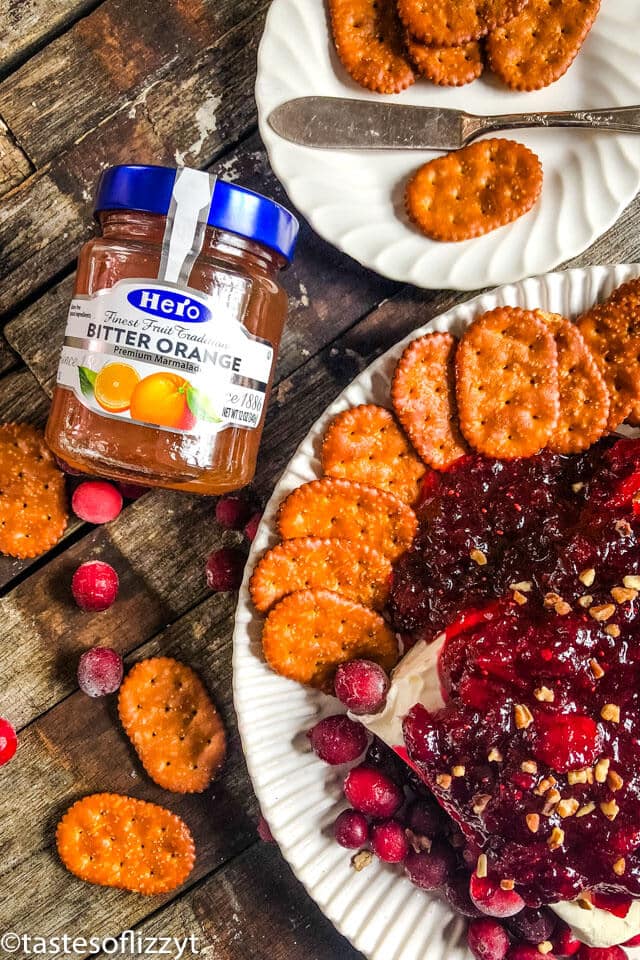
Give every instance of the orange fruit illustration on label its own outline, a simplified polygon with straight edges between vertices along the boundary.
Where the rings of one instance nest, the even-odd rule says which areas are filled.
[[[98,373],[95,380],[94,391],[96,402],[107,412],[118,413],[126,411],[129,407],[132,395],[140,379],[136,370],[128,364],[120,362],[112,362],[105,365]]]
[[[133,391],[130,404],[130,414],[132,419],[165,427],[183,430],[189,430],[195,425],[196,419],[188,406],[187,393],[190,385],[188,381],[176,374],[168,372],[158,372],[141,379]]]

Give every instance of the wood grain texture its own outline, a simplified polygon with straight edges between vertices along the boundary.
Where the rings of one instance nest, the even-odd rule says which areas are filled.
[[[0,119],[0,197],[19,184],[30,174],[32,167],[28,158],[22,150],[17,146],[6,125]]]
[[[0,0],[0,22],[2,26],[0,37],[0,70],[5,71],[28,54],[33,48],[42,44],[46,39],[62,29],[96,5],[99,0],[56,0],[55,4],[47,0]]]
[[[263,14],[268,4],[263,0],[169,0],[165,2],[132,4],[127,0],[106,0],[96,10],[80,20],[69,30],[45,47],[0,85],[0,114],[38,168],[73,144],[128,101],[147,97],[164,76],[170,84],[177,107],[181,104],[187,114],[190,102],[188,82],[196,83],[197,68],[194,63],[205,50],[209,51],[211,67],[218,79],[224,76],[226,52],[240,33],[238,27],[248,18]],[[257,22],[242,30],[243,46],[250,37],[250,47],[261,30]],[[226,82],[218,85],[220,98],[228,91],[235,94],[232,77],[227,77]],[[182,92],[174,86],[179,77],[186,81]],[[201,125],[211,123],[210,118],[201,114]]]

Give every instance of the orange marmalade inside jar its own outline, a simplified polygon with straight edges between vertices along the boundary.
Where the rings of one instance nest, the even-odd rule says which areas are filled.
[[[82,247],[46,437],[53,452],[75,470],[130,482],[216,495],[242,487],[253,478],[278,347],[286,316],[287,295],[277,281],[278,272],[291,261],[298,230],[296,218],[280,205],[256,193],[188,168],[131,165],[108,168],[99,181],[95,209],[101,233]]]

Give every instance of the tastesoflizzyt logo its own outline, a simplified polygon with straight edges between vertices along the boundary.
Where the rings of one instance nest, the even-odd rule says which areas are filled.
[[[143,312],[165,319],[175,319],[181,322],[200,323],[210,321],[211,313],[207,306],[190,296],[164,288],[144,288],[134,290],[128,293],[127,299],[130,304]]]
[[[169,960],[187,960],[200,955],[199,938],[194,934],[184,937],[175,937],[159,935],[151,936],[132,930],[125,930],[117,936],[75,936],[67,934],[44,936],[8,931],[0,934],[0,955],[3,960],[9,960],[9,957],[24,958],[35,956],[44,957],[74,957],[101,956],[126,958],[149,957],[160,957]]]

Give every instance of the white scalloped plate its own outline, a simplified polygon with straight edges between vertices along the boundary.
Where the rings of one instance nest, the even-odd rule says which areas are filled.
[[[520,220],[480,238],[457,244],[436,243],[422,236],[407,219],[403,205],[403,185],[411,172],[436,154],[426,151],[335,151],[299,147],[277,136],[266,123],[271,110],[288,99],[308,95],[319,95],[382,99],[351,82],[332,50],[323,0],[272,0],[259,52],[256,92],[261,134],[273,168],[294,204],[322,237],[367,267],[387,277],[426,288],[470,290],[515,281],[534,274],[542,274],[583,251],[613,224],[640,188],[640,142],[637,138],[588,131],[538,130],[507,133],[530,147],[542,159],[545,175],[542,196],[535,208]],[[640,4],[626,0],[603,0],[600,14],[576,61],[564,77],[544,90],[527,93],[511,92],[490,75],[462,88],[439,88],[423,79],[400,95],[382,98],[393,102],[459,108],[480,114],[611,107],[640,103],[640,66],[635,39],[640,35]]]
[[[277,541],[275,518],[278,505],[291,489],[320,476],[319,445],[329,420],[341,409],[368,402],[389,406],[390,377],[406,343],[430,329],[460,334],[478,312],[503,305],[537,308],[574,317],[610,293],[615,286],[640,274],[640,264],[581,268],[522,281],[467,301],[410,334],[363,371],[338,397],[312,427],[282,475],[267,506],[248,561],[238,602],[233,643],[233,676],[234,700],[244,752],[257,797],[281,850],[302,883],[337,929],[371,960],[461,960],[468,956],[463,939],[464,924],[443,901],[414,888],[398,869],[376,862],[358,874],[349,865],[349,853],[337,845],[331,835],[331,825],[345,804],[340,790],[345,769],[327,767],[310,752],[305,734],[321,715],[333,713],[341,707],[334,699],[305,688],[272,672],[262,659],[260,638],[262,622],[252,607],[247,585],[257,558]]]

